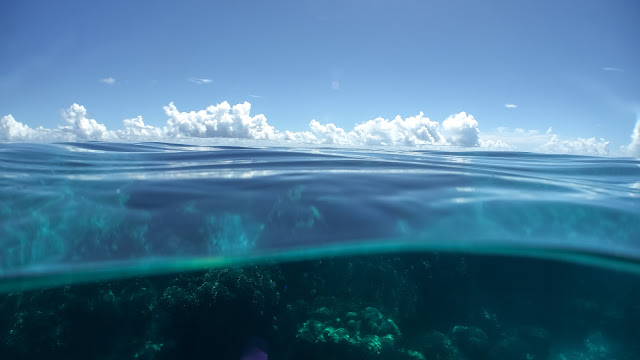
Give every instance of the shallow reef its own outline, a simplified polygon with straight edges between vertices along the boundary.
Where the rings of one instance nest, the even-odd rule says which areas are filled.
[[[635,275],[565,263],[523,258],[451,254],[423,253],[340,257],[215,269],[205,271],[106,281],[0,295],[0,359],[235,359],[250,360],[275,359],[302,359],[525,360],[573,360],[640,359],[640,347],[636,338],[640,321],[640,279]]]

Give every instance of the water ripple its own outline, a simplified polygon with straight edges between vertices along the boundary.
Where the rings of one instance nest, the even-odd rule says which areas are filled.
[[[2,229],[0,271],[6,289],[45,277],[50,284],[100,274],[107,276],[243,262],[258,259],[292,258],[349,252],[427,250],[481,252],[514,252],[544,257],[561,253],[565,259],[585,258],[614,259],[613,263],[637,263],[640,258],[640,164],[639,160],[507,152],[388,151],[361,149],[207,146],[158,143],[127,144],[90,142],[50,144],[0,144],[0,225]]]

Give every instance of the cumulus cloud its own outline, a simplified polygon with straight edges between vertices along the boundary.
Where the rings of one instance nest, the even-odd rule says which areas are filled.
[[[473,116],[464,112],[460,112],[460,113],[450,116],[443,122],[443,132],[450,143],[461,146],[467,147],[478,146],[479,144],[479,134],[478,123]]]
[[[107,130],[106,126],[93,119],[87,118],[87,114],[86,109],[82,106],[75,103],[62,113],[67,125],[62,125],[55,129],[48,129],[40,127],[34,129],[25,124],[17,121],[10,115],[4,116],[0,121],[0,139],[7,141],[74,141],[97,140],[110,140],[115,137],[115,133]]]
[[[69,133],[77,140],[108,140],[114,137],[113,132],[108,131],[105,125],[100,123],[93,119],[87,118],[87,112],[84,106],[74,103],[64,112],[63,116],[69,125],[58,127],[61,131]]]
[[[211,138],[218,137],[260,139],[276,139],[276,131],[267,121],[266,117],[262,114],[250,116],[251,103],[246,102],[232,106],[226,101],[217,105],[208,107],[204,110],[187,112],[180,112],[172,102],[164,108],[165,113],[169,118],[164,130],[167,136],[174,137],[206,137]]]
[[[439,122],[430,120],[422,112],[415,116],[404,118],[397,116],[391,120],[380,117],[357,125],[352,130],[346,130],[332,123],[323,124],[315,120],[311,120],[306,131],[296,132],[288,131],[280,132],[270,125],[264,115],[250,115],[251,104],[246,102],[232,106],[226,101],[202,110],[185,112],[179,110],[173,102],[163,108],[168,118],[165,126],[161,128],[145,124],[141,116],[123,120],[124,129],[114,131],[108,130],[105,125],[88,117],[86,107],[75,103],[62,113],[67,124],[54,129],[32,129],[14,119],[9,115],[2,119],[0,138],[9,141],[40,140],[57,140],[73,141],[127,139],[190,138],[234,138],[264,140],[285,140],[311,144],[366,145],[395,145],[404,146],[427,145],[446,145],[479,146],[477,122],[473,117],[463,112],[449,117],[443,124],[443,134]]]
[[[640,118],[636,123],[636,124],[631,136],[632,140],[630,144],[627,149],[630,155],[634,157],[640,157]]]
[[[186,80],[188,81],[197,84],[207,84],[212,82],[212,80],[211,79],[203,78],[190,78]]]
[[[107,85],[112,85],[116,83],[116,79],[112,77],[106,77],[108,78],[103,78],[99,80],[102,83],[109,84]]]
[[[325,144],[341,144],[345,145],[350,143],[350,135],[346,133],[346,131],[332,123],[327,124],[323,125],[314,119],[309,123],[309,127],[311,131],[311,133],[318,143]],[[295,136],[300,136],[296,134]]]
[[[439,123],[430,119],[421,112],[416,116],[407,118],[403,120],[400,116],[396,116],[393,120],[389,120],[381,118],[377,118],[355,126],[353,133],[361,143],[371,145],[413,145],[436,144],[445,144],[446,140],[439,131]]]
[[[58,141],[71,140],[70,137],[58,130],[46,129],[42,127],[32,128],[27,125],[15,120],[11,114],[4,116],[0,119],[0,141]]]
[[[318,144],[320,143],[318,139],[314,134],[309,131],[299,132],[293,132],[286,130],[282,136],[283,140],[306,144]]]
[[[378,118],[361,123],[348,130],[334,124],[310,120],[307,131],[277,131],[262,114],[251,115],[251,103],[246,102],[232,106],[226,101],[197,111],[180,111],[173,102],[163,108],[167,117],[166,124],[162,127],[145,124],[141,116],[123,120],[123,128],[113,131],[89,116],[84,106],[75,103],[62,113],[66,124],[53,129],[33,128],[14,119],[11,114],[0,118],[0,141],[52,141],[167,140],[185,138],[236,138],[241,139],[287,141],[308,144],[356,146],[395,146],[452,145],[489,150],[512,150],[578,154],[607,155],[609,142],[604,139],[589,138],[565,139],[553,133],[551,127],[545,132],[534,130],[499,128],[495,131],[481,134],[478,122],[472,115],[462,112],[450,116],[441,123],[429,119],[422,112],[415,116],[404,118],[400,116],[390,119]],[[632,136],[632,142],[626,149],[635,156],[640,156],[640,119]]]
[[[137,116],[136,118],[128,119],[123,120],[124,130],[118,130],[117,135],[119,138],[128,140],[131,139],[154,139],[161,138],[165,137],[165,133],[163,129],[159,128],[149,125],[145,125],[145,124],[141,116]]]
[[[372,145],[381,146],[390,145],[403,146],[426,145],[444,145],[448,143],[439,131],[439,123],[431,120],[421,113],[415,116],[404,119],[398,116],[391,120],[378,118],[356,125],[353,130],[348,131],[332,123],[322,124],[316,120],[312,120],[309,124],[309,131],[301,132],[294,132],[286,131],[282,138],[286,140],[291,140],[305,143],[351,145]]]
[[[6,141],[14,141],[27,140],[33,137],[34,130],[27,125],[22,123],[15,120],[11,114],[4,116],[0,119],[0,139]]]
[[[311,120],[308,131],[298,132],[287,131],[283,133],[276,130],[268,122],[264,114],[250,116],[251,105],[247,102],[231,107],[227,101],[200,111],[182,112],[172,103],[164,107],[165,113],[169,118],[163,130],[167,137],[205,137],[210,138],[217,137],[259,139],[288,140],[305,143],[349,145],[407,145],[446,144],[447,140],[439,133],[439,122],[429,120],[422,112],[416,116],[404,119],[398,116],[392,120],[378,118],[356,125],[353,130],[348,131],[332,123],[322,124],[316,120]],[[448,128],[455,138],[454,144],[465,146],[477,146],[477,140],[467,140],[467,126],[475,126],[463,121],[458,124],[451,124]],[[464,139],[458,142],[458,138]]]
[[[106,126],[92,119],[87,118],[87,112],[83,105],[73,104],[67,110],[62,113],[68,125],[62,125],[55,129],[47,129],[40,127],[33,129],[27,125],[15,120],[11,115],[4,116],[0,121],[0,139],[7,141],[72,141],[95,140],[110,140],[114,138],[114,133],[107,130]]]
[[[517,105],[513,104],[505,104],[505,106],[504,104],[505,108],[517,108]]]

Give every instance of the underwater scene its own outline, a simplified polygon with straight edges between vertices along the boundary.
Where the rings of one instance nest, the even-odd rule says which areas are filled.
[[[223,146],[169,143],[65,142],[48,144],[0,143],[0,359],[217,359],[250,360],[306,359],[509,360],[592,360],[640,358],[640,168],[639,159],[497,151],[457,151],[337,147],[263,146],[235,141]]]

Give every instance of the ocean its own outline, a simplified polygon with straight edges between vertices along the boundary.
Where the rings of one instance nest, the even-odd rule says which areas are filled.
[[[640,359],[640,225],[640,159],[509,152],[418,150],[414,149],[265,146],[259,143],[215,145],[206,144],[85,142],[44,144],[2,143],[0,151],[0,359],[228,359],[241,360],[290,359],[535,360]]]

